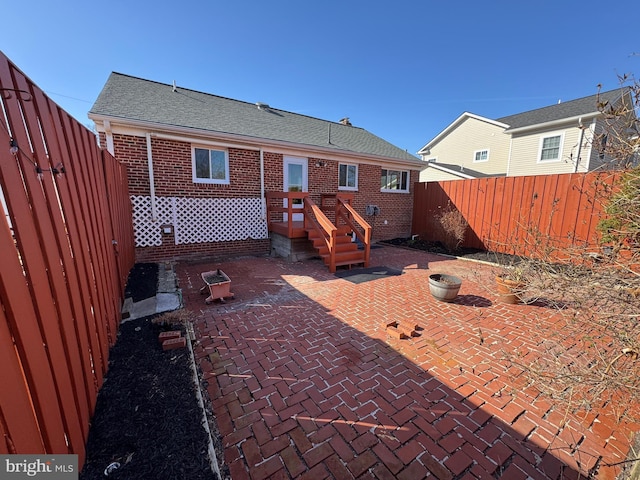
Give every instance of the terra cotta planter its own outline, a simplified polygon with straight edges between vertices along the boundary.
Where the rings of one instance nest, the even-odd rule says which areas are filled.
[[[208,285],[202,289],[206,289],[208,287],[210,295],[204,302],[208,304],[218,299],[222,302],[226,298],[235,296],[231,291],[230,293],[231,279],[221,270],[219,269],[214,271],[205,272],[201,274],[203,281]]]
[[[517,304],[522,302],[521,295],[525,288],[525,284],[521,282],[507,278],[505,275],[496,275],[496,282],[499,299],[502,303],[513,304]]]

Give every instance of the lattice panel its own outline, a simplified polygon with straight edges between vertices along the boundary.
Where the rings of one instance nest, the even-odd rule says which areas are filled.
[[[137,246],[158,246],[162,244],[161,225],[170,224],[174,226],[176,244],[184,244],[208,242],[242,240],[249,238],[260,239],[268,238],[268,234],[266,221],[262,216],[262,203],[261,198],[228,199],[179,198],[175,197],[156,197],[157,219],[155,223],[151,219],[151,204],[150,197],[140,196],[132,196],[134,215],[134,232]]]
[[[161,225],[173,223],[173,214],[171,202],[164,198],[160,197],[156,197],[156,209],[158,217],[155,222],[152,219],[151,198],[148,196],[131,196],[133,208],[133,222],[135,243],[136,247],[157,246],[162,245],[161,229]]]

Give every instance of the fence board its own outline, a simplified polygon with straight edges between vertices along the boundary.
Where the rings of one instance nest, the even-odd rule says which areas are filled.
[[[458,209],[469,223],[468,233],[463,246],[523,255],[541,255],[549,248],[591,248],[596,245],[598,221],[603,217],[603,203],[609,196],[617,174],[609,172],[593,172],[587,173],[514,177],[500,177],[420,183],[416,184],[414,200],[414,221],[411,232],[429,241],[442,241],[443,232],[434,226],[434,214],[449,205]]]
[[[134,261],[134,242],[126,168],[99,149],[95,136],[54,103],[0,52],[0,142],[8,146],[0,149],[0,193],[4,199],[5,218],[0,231],[0,382],[3,386],[0,392],[0,453],[76,453],[83,464],[86,440],[98,390],[107,367],[109,346],[115,341],[126,277]],[[15,141],[20,149],[14,156],[9,150],[10,141]],[[59,163],[64,166],[64,173],[53,174]]]
[[[82,448],[88,429],[82,427],[84,409],[79,408],[81,404],[86,402],[82,396],[83,382],[76,336],[66,286],[65,274],[61,260],[64,256],[60,249],[64,246],[61,242],[66,238],[59,202],[49,201],[57,197],[54,184],[55,176],[48,172],[39,178],[27,169],[24,180],[31,190],[31,204],[39,230],[39,246],[44,257],[44,263],[25,256],[24,261],[29,272],[35,267],[43,282],[34,293],[41,318],[42,329],[45,333],[49,353],[56,377],[56,382],[64,415],[63,420],[66,426],[67,438],[72,449]],[[19,89],[29,91],[32,98],[31,104],[35,108],[26,108],[22,111],[26,128],[32,140],[42,134],[36,100],[32,87],[23,76],[17,76],[16,83]],[[56,159],[41,137],[41,141],[31,141],[34,159],[45,172],[56,166],[47,161]]]

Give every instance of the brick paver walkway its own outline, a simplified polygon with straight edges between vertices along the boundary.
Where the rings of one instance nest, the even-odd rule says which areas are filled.
[[[186,307],[197,314],[195,352],[224,445],[224,458],[234,480],[274,478],[336,479],[505,478],[578,478],[598,465],[598,478],[614,479],[619,467],[605,466],[624,460],[629,448],[629,430],[618,429],[604,412],[574,417],[525,386],[524,376],[501,360],[505,351],[535,351],[538,340],[529,334],[528,321],[546,321],[553,328],[553,310],[534,305],[501,305],[494,293],[491,266],[391,247],[372,249],[372,265],[396,268],[403,274],[357,284],[330,274],[319,260],[294,263],[274,258],[243,258],[208,264],[178,264],[177,271]],[[231,277],[235,300],[205,306],[200,272],[220,268]],[[449,273],[464,279],[458,299],[450,304],[435,301],[428,291],[428,276],[433,273]],[[394,321],[418,327],[417,336],[400,340],[384,326]]]

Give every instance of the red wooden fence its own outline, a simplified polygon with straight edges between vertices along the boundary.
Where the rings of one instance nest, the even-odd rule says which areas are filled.
[[[5,214],[0,229],[0,453],[76,453],[82,466],[90,420],[107,365],[109,347],[115,340],[127,275],[134,262],[134,243],[126,169],[107,153],[99,149],[94,135],[53,102],[0,52],[0,184]]]
[[[596,227],[603,214],[603,201],[609,197],[616,174],[611,172],[590,172],[592,173],[489,178],[419,183],[415,185],[412,231],[424,240],[442,241],[444,234],[438,219],[439,214],[447,208],[453,208],[460,211],[469,224],[463,246],[473,248],[525,255],[541,254],[544,249],[592,248],[596,245],[597,233]]]

